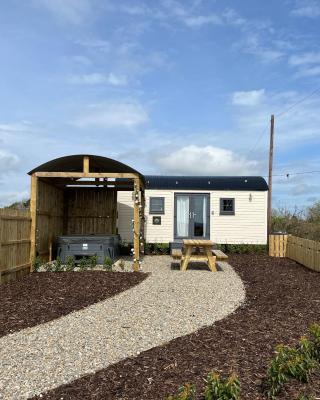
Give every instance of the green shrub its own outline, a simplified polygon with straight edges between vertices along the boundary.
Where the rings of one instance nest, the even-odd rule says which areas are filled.
[[[240,382],[237,376],[233,374],[225,380],[220,378],[219,374],[212,372],[210,372],[207,377],[206,382],[204,396],[205,400],[238,400],[240,397]]]
[[[276,355],[271,362],[267,372],[267,378],[269,390],[268,391],[268,397],[274,400],[283,386],[291,377],[303,382],[307,382],[310,374],[317,364],[312,355],[313,353],[313,343],[305,337],[302,337],[297,348],[281,345],[277,346],[276,351]]]
[[[65,266],[66,271],[70,271],[74,270],[75,266],[75,260],[74,256],[70,256],[70,255],[66,257]]]
[[[316,324],[312,324],[314,325],[311,325],[309,330],[311,339],[310,339],[313,345],[313,352],[312,354],[313,358],[319,362],[320,362],[320,325]]]
[[[49,270],[52,272],[62,272],[63,270],[63,266],[61,260],[62,259],[58,256],[52,263],[48,263],[49,266],[50,264]]]
[[[178,393],[176,395],[170,396],[166,399],[169,400],[194,400],[196,395],[196,393],[194,385],[190,384],[185,384],[178,389]]]
[[[111,272],[112,270],[113,262],[111,258],[107,256],[104,259],[104,261],[103,266],[106,271]]]
[[[38,272],[43,263],[42,262],[41,258],[38,255],[33,261],[32,265],[33,271],[34,272]]]
[[[89,262],[90,268],[95,268],[97,265],[98,260],[98,256],[97,255],[93,255],[95,256],[91,256],[89,259]]]
[[[316,400],[316,398],[314,396],[305,394],[301,394],[298,398],[297,400]]]
[[[169,243],[148,243],[146,242],[144,246],[144,250],[145,254],[154,255],[167,255],[171,252],[170,251]]]
[[[84,271],[88,269],[89,265],[89,263],[88,258],[84,257],[82,257],[79,261],[78,266],[80,270],[80,271]]]
[[[267,245],[247,244],[218,244],[217,246],[220,251],[221,249],[224,253],[235,254],[266,254],[268,249],[267,250]]]

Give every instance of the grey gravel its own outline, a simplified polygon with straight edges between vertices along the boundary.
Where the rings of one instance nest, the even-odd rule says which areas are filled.
[[[170,269],[171,258],[167,256],[146,256],[143,261],[142,268],[144,272],[151,272],[150,276],[139,285],[108,299],[55,320],[5,336],[0,339],[0,399],[25,399],[74,380],[86,374],[92,373],[130,356],[134,356],[146,350],[195,331],[204,326],[209,325],[233,312],[245,299],[245,291],[242,281],[227,262],[218,263],[221,270],[215,273],[204,270],[189,270],[185,272]]]

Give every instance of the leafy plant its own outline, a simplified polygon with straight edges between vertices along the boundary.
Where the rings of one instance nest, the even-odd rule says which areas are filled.
[[[218,244],[217,247],[220,251],[221,250],[226,253],[233,254],[262,254],[267,253],[267,247],[266,245],[246,244]]]
[[[82,257],[79,261],[78,265],[80,270],[80,271],[84,271],[87,270],[89,265],[88,264],[88,259],[86,257]]]
[[[61,260],[62,259],[58,256],[54,262],[52,264],[52,271],[55,272],[59,272],[63,271],[63,266]]]
[[[311,341],[313,345],[313,355],[312,353],[313,358],[320,362],[320,325],[316,324],[312,324],[314,325],[311,325],[309,330],[311,338]]]
[[[313,345],[307,338],[302,337],[297,348],[281,345],[277,346],[276,351],[276,355],[272,361],[267,371],[267,377],[269,389],[268,392],[268,397],[274,400],[283,386],[291,377],[303,382],[307,382],[311,372],[317,365],[317,364],[312,355],[313,349]]]
[[[204,395],[205,400],[238,400],[240,397],[240,390],[241,392],[240,382],[237,375],[233,374],[225,380],[221,379],[218,373],[210,372],[207,377]]]
[[[95,268],[97,264],[98,260],[98,256],[97,255],[93,255],[95,256],[92,256],[89,258],[89,262],[90,268]]]
[[[42,261],[40,257],[38,256],[34,258],[32,265],[33,272],[38,272],[40,268],[42,265]]]
[[[111,272],[112,270],[113,262],[111,258],[107,256],[104,259],[104,261],[103,266],[106,271]]]
[[[75,266],[75,260],[74,256],[70,256],[70,255],[66,257],[65,263],[66,267],[65,266],[66,270],[66,271],[70,271],[74,270]]]
[[[178,389],[178,393],[176,395],[170,396],[166,399],[169,400],[194,400],[195,398],[196,393],[194,385],[190,384],[185,384]]]
[[[305,394],[301,394],[298,398],[297,400],[316,400],[314,396]]]

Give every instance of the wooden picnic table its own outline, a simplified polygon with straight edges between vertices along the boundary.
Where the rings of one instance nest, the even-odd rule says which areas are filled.
[[[212,253],[212,249],[214,244],[211,240],[203,240],[183,239],[183,255],[181,261],[180,270],[185,272],[188,266],[189,262],[206,262],[208,266],[213,273],[217,271],[215,264],[216,258]],[[195,248],[196,250],[196,254],[192,254]]]

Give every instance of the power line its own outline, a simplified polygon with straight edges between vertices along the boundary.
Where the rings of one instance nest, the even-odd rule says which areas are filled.
[[[275,117],[279,118],[290,111],[298,105],[302,103],[309,98],[320,92],[320,87],[319,87],[314,90],[299,100],[289,106],[289,107],[278,113],[274,113]],[[259,135],[257,140],[247,153],[246,156],[247,156],[256,149],[261,140],[265,133],[268,133],[268,128],[267,128]]]
[[[288,173],[278,174],[274,174],[272,175],[273,177],[278,176],[286,176],[284,177],[290,178],[290,176],[297,175],[312,174],[316,173],[320,173],[320,170],[316,171],[306,171],[302,172]],[[266,176],[262,176],[266,178],[269,176],[264,175]]]
[[[303,103],[305,100],[311,97],[319,92],[320,92],[320,87],[318,87],[307,95],[302,98],[294,103],[286,109],[285,109],[281,112],[277,114],[274,115],[278,118],[281,116],[282,116],[293,109],[293,108],[299,104]]]

